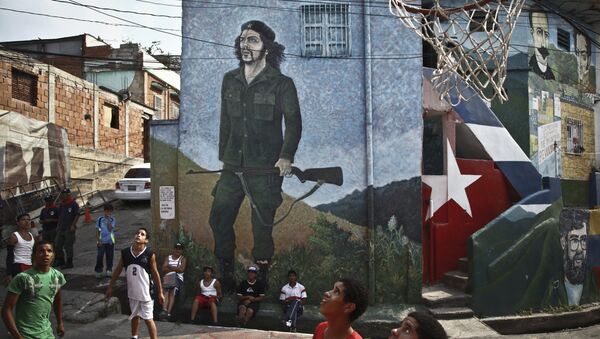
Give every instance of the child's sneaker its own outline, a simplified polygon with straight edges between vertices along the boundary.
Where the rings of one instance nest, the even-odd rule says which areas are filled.
[[[107,277],[111,277],[112,275],[112,271],[108,270],[105,272],[105,276]]]
[[[286,321],[285,325],[288,327],[291,327],[292,326],[292,322],[293,321],[290,320]]]
[[[96,272],[95,275],[97,279],[101,279],[103,276],[102,272]]]

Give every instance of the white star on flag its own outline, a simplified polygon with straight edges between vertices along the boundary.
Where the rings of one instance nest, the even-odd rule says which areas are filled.
[[[461,174],[449,141],[447,141],[447,152],[448,158],[447,171],[447,175],[423,175],[421,180],[431,188],[430,205],[426,219],[430,219],[436,211],[449,201],[453,200],[467,212],[472,218],[472,213],[466,192],[466,188],[481,177],[481,175],[465,175]]]

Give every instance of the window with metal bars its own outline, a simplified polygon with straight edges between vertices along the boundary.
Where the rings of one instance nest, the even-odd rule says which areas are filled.
[[[585,150],[583,144],[583,124],[581,121],[573,119],[566,119],[567,127],[567,150],[566,148],[567,153],[582,154]]]
[[[318,5],[305,5],[301,6],[302,38],[302,55],[308,57],[346,57],[351,55],[350,32],[350,18],[347,4],[320,4]]]
[[[562,49],[568,51],[570,51],[570,41],[571,35],[569,31],[561,29],[562,28],[557,28],[557,45]]]
[[[34,106],[38,105],[37,104],[37,76],[21,71],[17,69],[13,68],[12,71],[12,97],[15,99],[27,102]]]

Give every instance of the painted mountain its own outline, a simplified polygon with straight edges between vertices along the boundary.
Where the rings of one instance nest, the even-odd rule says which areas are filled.
[[[421,229],[420,222],[422,219],[420,201],[413,198],[421,195],[421,182],[420,177],[415,177],[411,179],[393,182],[381,187],[373,189],[375,206],[374,225],[386,225],[392,216],[395,217],[399,226],[404,226],[407,238],[417,242],[421,242]],[[361,191],[357,190],[343,198],[335,202],[316,206],[315,208],[321,211],[330,213],[348,221],[353,224],[364,226],[368,226],[368,210],[367,212],[369,189]]]

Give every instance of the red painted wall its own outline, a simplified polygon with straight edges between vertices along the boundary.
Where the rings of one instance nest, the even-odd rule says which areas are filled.
[[[449,201],[436,212],[431,219],[425,221],[431,190],[427,185],[423,184],[423,283],[434,283],[440,280],[444,273],[458,268],[458,259],[467,255],[467,239],[476,231],[484,226],[520,199],[519,195],[514,190],[504,176],[491,160],[477,160],[457,159],[458,164],[461,174],[481,175],[481,177],[466,189],[473,217],[472,217],[453,200]]]

